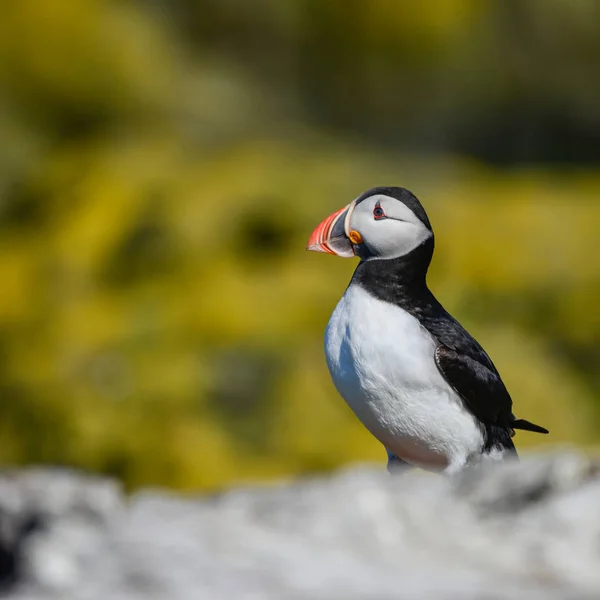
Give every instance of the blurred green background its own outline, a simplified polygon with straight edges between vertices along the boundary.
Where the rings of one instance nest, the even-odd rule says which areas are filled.
[[[373,185],[402,185],[417,193],[428,211],[438,238],[430,279],[432,290],[489,351],[512,393],[517,414],[551,428],[550,438],[519,432],[518,446],[570,442],[592,447],[600,441],[600,321],[598,316],[600,195],[600,2],[575,0],[175,0],[3,0],[0,31],[0,464],[52,463],[73,465],[121,477],[129,487],[152,484],[192,489],[327,469],[355,460],[386,461],[383,449],[361,426],[332,388],[321,343],[327,321],[356,263],[305,252],[307,237],[320,220]]]

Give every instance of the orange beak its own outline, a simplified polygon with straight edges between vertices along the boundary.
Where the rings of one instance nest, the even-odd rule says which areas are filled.
[[[348,237],[347,230],[349,220],[352,210],[353,202],[337,211],[325,219],[315,228],[308,241],[307,250],[319,252],[323,252],[343,257],[353,257],[355,254],[352,243]]]

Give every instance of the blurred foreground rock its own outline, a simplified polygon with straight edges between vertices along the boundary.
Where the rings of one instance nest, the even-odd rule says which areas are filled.
[[[478,599],[513,598],[517,599],[600,598],[600,479],[598,464],[575,452],[528,456],[520,462],[467,472],[452,480],[414,472],[390,477],[385,471],[366,467],[276,487],[237,489],[218,495],[191,498],[159,491],[146,491],[127,498],[113,481],[57,470],[14,471],[0,475],[0,568],[4,597],[23,599],[159,599],[179,600],[264,599],[398,599],[409,598]]]

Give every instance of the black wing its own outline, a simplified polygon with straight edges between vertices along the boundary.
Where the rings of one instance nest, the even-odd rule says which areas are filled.
[[[439,370],[445,379],[462,399],[473,414],[486,425],[510,426],[514,419],[512,412],[512,400],[506,388],[498,374],[476,360],[466,355],[457,352],[443,345],[439,345],[435,351],[435,361]]]
[[[452,317],[440,307],[437,319],[424,318],[423,323],[439,344],[435,352],[435,361],[442,375],[465,403],[469,410],[484,424],[543,433],[548,433],[548,430],[523,419],[516,419],[512,412],[512,400],[497,370],[488,355],[473,337]]]
[[[512,400],[498,372],[490,358],[480,345],[452,316],[447,313],[434,297],[430,296],[425,314],[421,315],[421,323],[437,341],[437,347],[435,351],[435,361],[440,372],[445,379],[465,403],[468,409],[482,422],[487,425],[498,425],[508,427],[515,419],[512,413]]]

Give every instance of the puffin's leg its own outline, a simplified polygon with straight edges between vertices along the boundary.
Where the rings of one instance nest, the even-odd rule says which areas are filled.
[[[399,458],[393,453],[387,449],[386,449],[388,457],[387,469],[390,474],[394,474],[403,472],[411,468],[411,465],[405,461]]]

